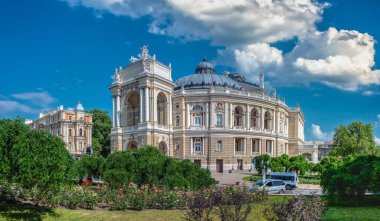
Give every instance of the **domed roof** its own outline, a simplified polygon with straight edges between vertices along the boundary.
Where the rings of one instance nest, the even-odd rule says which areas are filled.
[[[212,74],[208,73],[205,73],[201,74],[194,74],[183,77],[179,79],[174,83],[178,86],[174,90],[184,87],[185,89],[192,88],[196,89],[199,88],[210,88],[211,86],[218,87],[227,87],[236,90],[243,90],[242,86],[238,83],[232,79],[226,76],[222,75]]]
[[[213,65],[209,62],[208,61],[206,57],[205,57],[202,62],[197,65],[195,72],[197,74],[215,74],[215,70]]]

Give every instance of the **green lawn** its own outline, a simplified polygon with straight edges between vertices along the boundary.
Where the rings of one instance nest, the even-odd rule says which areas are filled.
[[[37,207],[26,204],[4,203],[0,203],[0,220],[49,220],[112,220],[128,220],[151,221],[182,220],[183,215],[183,211],[177,210],[165,210],[123,211],[105,211],[83,210],[71,210],[60,208],[50,209],[41,207]],[[375,205],[373,206],[352,207],[344,206],[337,206],[329,207],[325,215],[325,220],[338,220],[346,221],[353,220],[379,220],[380,214],[380,205]],[[258,207],[254,207],[249,220],[265,220],[262,215],[262,211],[264,207],[274,202],[283,200],[283,196],[271,196],[267,202]]]

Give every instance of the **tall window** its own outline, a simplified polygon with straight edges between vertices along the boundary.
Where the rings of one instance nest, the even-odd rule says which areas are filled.
[[[72,129],[69,129],[69,136],[72,136]]]
[[[243,152],[243,139],[241,138],[235,138],[235,151],[238,152]]]
[[[82,142],[79,142],[79,150],[82,150]]]
[[[180,116],[176,116],[175,121],[175,126],[180,126]]]
[[[194,145],[193,143],[194,153],[197,154],[202,154],[203,145],[202,138],[194,138]]]
[[[268,153],[272,153],[272,141],[271,140],[267,140],[266,143],[266,152]]]
[[[81,128],[79,131],[79,136],[83,136],[83,130]]]
[[[221,113],[217,113],[216,117],[217,115],[217,126],[221,127],[222,125],[223,127],[223,114]]]
[[[193,108],[194,115],[193,116],[194,122],[194,126],[202,126],[203,124],[203,107],[199,105],[195,105]]]
[[[222,141],[220,140],[217,141],[216,151],[222,151]]]
[[[251,122],[250,123],[251,127],[257,128],[258,126],[259,115],[257,109],[255,108],[253,109],[252,109],[250,118]]]
[[[139,122],[140,114],[140,108],[139,110],[140,102],[140,96],[138,92],[134,91],[129,96],[126,101],[126,109],[125,114],[126,112],[127,116],[125,119],[127,121],[123,122],[123,126],[127,126],[128,127],[133,126],[137,126]]]
[[[252,152],[257,153],[259,152],[259,144],[260,140],[258,139],[253,139],[252,142]]]
[[[166,95],[162,92],[160,92],[157,97],[157,118],[158,124],[165,125],[167,124],[167,100]]]
[[[264,129],[270,129],[270,127],[271,115],[269,111],[267,111],[265,112],[264,121]]]
[[[242,125],[243,123],[243,109],[239,106],[235,108],[234,113],[234,126],[244,126]]]

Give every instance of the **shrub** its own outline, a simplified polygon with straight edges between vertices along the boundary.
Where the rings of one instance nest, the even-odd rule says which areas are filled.
[[[304,196],[296,196],[290,199],[286,199],[282,202],[278,203],[275,203],[268,207],[264,209],[264,215],[269,221],[273,221],[277,220],[282,221],[290,220],[309,221],[315,221],[322,220],[322,217],[325,210],[325,203],[317,196],[306,197]]]

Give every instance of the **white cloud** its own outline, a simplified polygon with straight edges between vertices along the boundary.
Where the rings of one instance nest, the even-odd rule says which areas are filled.
[[[26,105],[22,104],[17,101],[0,101],[0,114],[7,114],[16,112],[27,113],[35,113],[35,111],[30,107]]]
[[[362,94],[362,95],[367,96],[369,96],[380,95],[380,92],[376,91],[375,91],[365,90],[367,91],[363,91]]]
[[[98,10],[104,10],[116,15],[125,15],[133,18],[137,18],[148,15],[154,18],[149,27],[150,32],[188,40],[203,39],[211,39],[214,44],[226,46],[257,43],[258,42],[276,42],[282,40],[290,39],[296,36],[302,36],[310,30],[313,30],[315,22],[320,20],[324,8],[328,4],[320,4],[307,0],[288,0],[284,1],[268,0],[236,0],[232,1],[200,0],[65,0],[72,6],[76,6],[80,5]]]
[[[312,133],[315,138],[319,140],[323,140],[328,141],[326,140],[331,140],[333,136],[333,133],[331,132],[323,132],[320,127],[319,125],[313,124],[312,125]]]
[[[375,140],[376,144],[380,146],[380,138],[376,137],[375,136]]]
[[[16,98],[16,99],[28,101],[36,105],[38,105],[44,107],[45,107],[56,101],[56,99],[51,96],[48,92],[44,91],[45,92],[32,92],[20,93],[12,94],[12,97]]]
[[[380,83],[380,70],[373,70],[375,53],[374,46],[375,41],[371,35],[353,30],[338,30],[332,27],[324,31],[318,31],[315,24],[322,19],[322,12],[329,4],[310,0],[236,0],[232,1],[212,0],[64,0],[72,7],[80,5],[94,9],[95,15],[101,11],[106,11],[119,16],[124,15],[135,19],[149,15],[152,19],[148,29],[151,33],[168,36],[183,40],[209,40],[215,45],[223,46],[225,48],[218,51],[218,61],[235,68],[252,80],[256,80],[258,72],[265,72],[274,86],[282,86],[298,84],[308,84],[318,82],[338,89],[354,91],[361,87]],[[297,42],[293,50],[285,54],[270,44],[295,38]]]

